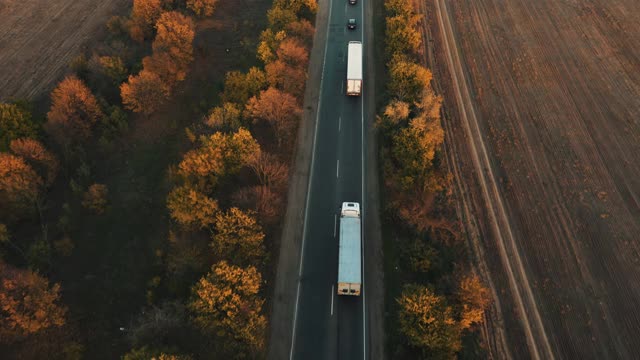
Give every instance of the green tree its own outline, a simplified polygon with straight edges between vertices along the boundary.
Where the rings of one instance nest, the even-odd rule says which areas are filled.
[[[173,219],[180,224],[187,227],[198,226],[196,227],[204,228],[214,223],[216,214],[219,210],[217,201],[208,197],[204,194],[199,192],[188,186],[181,186],[172,190],[167,197],[167,206]]]
[[[32,121],[30,112],[15,104],[0,103],[0,151],[7,151],[12,140],[20,138],[32,138],[37,135],[36,126]]]
[[[264,301],[258,294],[262,280],[260,273],[253,267],[243,268],[227,264],[227,262],[223,261],[214,265],[209,273],[196,284],[193,289],[193,299],[189,306],[194,315],[194,323],[203,330],[216,333],[221,339],[220,343],[224,344],[229,349],[233,349],[236,356],[242,357],[244,351],[249,350],[249,354],[255,355],[264,350],[264,338],[266,327],[266,319],[261,313]]]
[[[45,329],[64,325],[66,309],[60,302],[60,287],[57,283],[51,287],[46,279],[31,271],[14,268],[0,261],[0,319],[0,341],[7,343],[41,331]]]
[[[233,207],[224,213],[218,213],[215,218],[215,231],[212,237],[211,247],[213,248],[219,258],[226,259],[232,259],[233,263],[240,265],[257,264],[263,260],[265,255],[264,242],[265,235],[255,218],[255,214],[251,212],[244,212],[237,208]]]
[[[101,56],[97,58],[103,73],[115,84],[119,85],[127,79],[128,73],[127,69],[124,64],[121,58],[117,56]]]
[[[461,348],[461,330],[454,317],[452,308],[447,305],[444,298],[436,295],[426,287],[418,285],[408,285],[404,289],[400,298],[396,300],[399,306],[398,322],[401,333],[405,336],[409,344],[423,350],[423,352],[434,358],[453,358]]]

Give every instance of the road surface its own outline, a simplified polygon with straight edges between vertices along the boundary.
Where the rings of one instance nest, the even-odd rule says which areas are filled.
[[[366,359],[366,284],[360,297],[337,297],[335,287],[337,276],[339,207],[343,201],[363,202],[364,184],[364,145],[363,141],[364,125],[364,102],[367,98],[366,79],[363,86],[364,97],[347,97],[345,93],[347,54],[348,41],[361,41],[365,50],[367,45],[363,40],[363,13],[362,2],[350,6],[347,1],[333,0],[329,5],[328,28],[316,30],[327,32],[322,72],[309,184],[300,257],[299,272],[290,355],[290,359]],[[348,18],[355,18],[358,25],[356,30],[348,30],[346,26]],[[363,204],[363,223],[366,223],[366,204]]]

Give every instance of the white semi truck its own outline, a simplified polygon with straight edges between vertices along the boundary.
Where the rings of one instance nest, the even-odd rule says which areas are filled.
[[[340,219],[338,277],[338,282],[337,295],[344,295],[359,296],[361,292],[362,277],[361,264],[361,226],[360,207],[358,203],[350,202],[344,202],[342,205]]]
[[[362,91],[363,73],[362,66],[363,60],[362,43],[357,41],[351,41],[348,43],[347,74],[347,95],[352,96],[360,96]]]

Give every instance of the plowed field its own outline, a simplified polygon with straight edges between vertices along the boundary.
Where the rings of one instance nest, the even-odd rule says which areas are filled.
[[[128,0],[1,0],[0,5],[0,101],[12,98],[27,98],[31,99],[52,88],[72,59],[78,55],[83,46],[96,37],[96,34],[104,30],[106,21],[112,16],[125,13],[130,5]]]
[[[429,1],[428,21],[435,38],[436,74],[441,82],[450,114],[447,126],[447,153],[458,183],[458,195],[478,265],[494,288],[495,306],[489,318],[491,347],[497,357],[590,359],[637,357],[640,352],[640,7],[637,0],[439,0]],[[459,72],[456,68],[456,55],[460,60]],[[439,24],[438,15],[446,19]]]

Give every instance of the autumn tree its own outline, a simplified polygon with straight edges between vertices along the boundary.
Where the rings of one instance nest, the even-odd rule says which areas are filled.
[[[0,262],[0,319],[0,339],[4,342],[10,342],[38,332],[45,329],[64,325],[66,309],[60,302],[60,286],[56,284],[50,287],[47,280],[34,272],[15,268]]]
[[[230,102],[225,102],[220,106],[213,108],[210,112],[205,121],[208,126],[214,129],[226,132],[237,131],[242,125],[242,113],[241,109],[237,104]]]
[[[154,26],[163,11],[161,0],[134,0],[131,16],[130,35],[135,41],[142,42],[146,38],[150,37],[153,33]]]
[[[103,72],[114,84],[119,85],[127,79],[128,71],[121,58],[117,56],[99,56],[97,60]]]
[[[260,273],[252,266],[245,268],[229,265],[225,260],[212,266],[211,271],[196,284],[193,289],[193,299],[189,306],[194,315],[194,323],[200,328],[211,333],[218,334],[227,348],[233,349],[236,355],[241,355],[244,351],[249,350],[249,354],[255,355],[264,349],[264,335],[266,328],[266,319],[261,313],[264,301],[258,294],[262,280]]]
[[[258,58],[266,64],[270,63],[276,59],[276,52],[281,43],[287,36],[286,32],[282,30],[280,31],[275,31],[270,28],[268,28],[261,33],[260,38],[260,43],[257,50]]]
[[[175,354],[169,349],[159,348],[152,348],[148,346],[144,346],[142,347],[133,349],[127,353],[123,356],[123,360],[192,360],[191,355]]]
[[[215,185],[220,177],[233,174],[240,170],[242,166],[246,165],[250,158],[260,151],[260,146],[246,129],[240,128],[237,132],[228,134],[217,132],[210,136],[204,136],[200,138],[201,146],[186,153],[182,161],[179,165],[179,173],[189,179],[193,180],[201,186],[207,187]]]
[[[156,24],[157,33],[152,45],[153,50],[153,54],[143,59],[143,68],[157,74],[163,82],[171,86],[176,82],[184,80],[189,69],[189,65],[193,59],[193,41],[195,34],[194,22],[188,17],[181,14],[178,12],[173,11],[162,13]]]
[[[304,19],[299,20],[294,22],[289,23],[286,28],[286,33],[290,35],[299,39],[304,45],[306,49],[310,49],[312,47],[315,30],[314,26],[308,20]]]
[[[223,102],[232,102],[244,106],[248,99],[256,95],[267,86],[267,80],[265,72],[256,67],[252,67],[246,74],[238,71],[233,71],[227,72],[225,76],[224,89],[222,96]]]
[[[94,96],[86,85],[74,75],[69,75],[54,89],[51,95],[51,99],[52,103],[51,108],[47,115],[49,126],[60,143],[67,144],[69,138],[84,139],[88,138],[91,134],[93,126],[104,116]]]
[[[46,180],[46,185],[51,185],[56,178],[59,168],[59,162],[55,155],[45,148],[39,141],[28,138],[22,138],[11,141],[10,148],[13,153],[27,161],[32,167],[40,172]]]
[[[302,99],[304,94],[306,74],[305,69],[292,67],[281,60],[276,60],[264,66],[266,73],[268,82],[270,86],[289,94],[293,94],[297,95],[298,99]]]
[[[16,210],[23,211],[34,205],[37,198],[43,182],[42,178],[20,157],[6,153],[0,153],[0,204],[3,204],[2,210],[12,213],[11,209]]]
[[[430,87],[430,82],[432,79],[432,73],[426,68],[418,64],[412,62],[402,57],[396,57],[389,63],[389,73],[390,79],[388,87],[391,94],[401,101],[409,103],[413,103],[419,100],[423,92]]]
[[[398,15],[399,16],[387,17],[386,20],[386,30],[385,34],[386,52],[390,58],[391,57],[396,54],[417,54],[420,48],[422,41],[421,33],[418,30],[418,24],[420,19],[420,15],[413,15],[409,17]]]
[[[300,41],[294,38],[287,38],[281,42],[279,47],[276,52],[278,59],[295,68],[300,68],[305,69],[308,63],[309,57],[308,52],[305,48]]]
[[[216,214],[219,210],[217,201],[208,197],[204,194],[188,186],[181,186],[172,190],[167,197],[167,206],[170,212],[170,217],[180,224],[186,227],[194,227],[204,228],[214,223]]]
[[[275,31],[280,31],[286,29],[287,25],[296,21],[297,21],[297,16],[295,12],[289,9],[283,7],[277,6],[273,6],[267,13],[267,17],[269,25],[269,28]]]
[[[473,274],[470,274],[463,277],[460,281],[457,293],[457,297],[461,305],[460,324],[463,330],[469,328],[474,324],[479,324],[483,322],[484,318],[484,312],[490,304],[490,297],[488,289],[484,287],[477,275]]]
[[[265,254],[264,243],[265,234],[263,234],[261,226],[257,223],[254,212],[244,212],[237,208],[233,207],[226,212],[217,214],[215,218],[215,231],[212,237],[211,247],[219,258],[226,259],[231,259],[233,263],[241,265],[256,264],[263,260]]]
[[[441,126],[439,118],[435,119],[424,117],[419,117],[411,120],[409,126],[399,131],[392,139],[392,147],[391,151],[394,159],[397,165],[398,171],[397,175],[401,185],[405,190],[413,189],[417,186],[424,187],[428,182],[428,176],[432,173],[435,154],[444,141],[444,131]]]
[[[31,138],[35,137],[37,133],[35,125],[32,121],[30,112],[15,104],[0,103],[0,151],[5,151],[9,149],[9,145],[12,140],[20,138]]]
[[[275,133],[279,145],[282,145],[283,140],[289,140],[292,136],[298,120],[302,114],[302,110],[297,104],[294,96],[271,87],[266,90],[261,91],[259,95],[254,97],[249,100],[246,106],[246,110],[249,116],[256,120],[263,120],[271,125]]]
[[[248,165],[254,172],[261,184],[278,189],[283,189],[286,185],[288,177],[288,168],[287,164],[279,160],[277,156],[263,151],[263,152],[258,153],[249,160]]]
[[[107,204],[108,189],[106,185],[103,184],[93,183],[87,190],[83,195],[82,205],[86,208],[99,215],[103,214],[105,212]]]
[[[461,330],[454,317],[452,308],[447,305],[444,298],[436,295],[426,287],[418,285],[407,285],[403,291],[401,297],[396,300],[399,306],[398,322],[400,331],[406,338],[409,344],[421,349],[435,358],[453,358],[456,352],[461,349]]]
[[[244,209],[249,209],[256,212],[261,222],[266,225],[273,225],[277,223],[283,207],[283,198],[281,194],[275,191],[272,187],[265,185],[258,185],[254,186],[244,187],[235,192],[232,196],[233,203]]]
[[[408,0],[385,0],[384,5],[387,15],[387,16],[391,17],[400,15],[409,18],[414,14],[414,6],[412,1]]]
[[[170,94],[170,89],[168,85],[163,82],[157,74],[147,70],[142,70],[137,76],[130,75],[128,81],[120,86],[122,100],[125,107],[130,110],[148,115],[156,111],[168,98]]]
[[[215,9],[215,5],[217,4],[217,0],[186,0],[187,8],[194,12],[196,16],[203,17],[207,17],[212,16]]]

